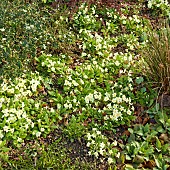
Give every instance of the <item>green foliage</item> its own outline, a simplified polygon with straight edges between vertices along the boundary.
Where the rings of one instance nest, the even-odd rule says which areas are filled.
[[[155,83],[156,82],[161,89],[162,91],[167,92],[170,90],[170,83],[169,85],[170,79],[169,80],[170,74],[170,52],[169,54],[170,46],[170,29],[168,25],[168,23],[163,29],[162,27],[159,31],[155,31],[151,32],[150,30],[149,36],[148,43],[146,47],[142,52],[142,56],[144,60],[144,65],[145,63],[146,67],[147,72],[146,73],[149,78]],[[160,82],[160,87],[159,85]]]
[[[163,166],[168,167],[169,159],[167,159],[168,154],[169,156],[170,150],[167,148],[169,148],[169,144],[166,137],[167,137],[166,134],[163,134],[162,131],[158,131],[157,126],[152,126],[152,127],[148,124],[144,125],[146,126],[141,125],[137,125],[133,128],[135,129],[129,129],[129,130],[131,134],[128,140],[129,140],[129,142],[126,146],[127,152],[126,158],[129,160],[132,160],[134,164],[134,167],[138,167],[140,164],[141,163],[148,161],[154,160],[153,166],[157,166],[158,169]],[[159,138],[157,137],[159,133],[162,133]],[[160,153],[162,153],[161,156],[161,161],[160,158]],[[162,155],[163,153],[163,157]],[[159,162],[158,160],[159,158]]]
[[[55,2],[55,0],[42,0],[43,3]]]
[[[168,0],[149,0],[148,3],[148,8],[152,10],[153,16],[157,17],[158,16],[163,16],[163,17],[165,16],[169,18],[170,20],[170,6]]]
[[[73,169],[88,169],[92,167],[86,163],[85,167],[82,161],[72,161],[69,156],[68,151],[73,150],[67,145],[57,141],[50,145],[43,142],[53,134],[54,139],[61,134],[57,130],[62,129],[62,136],[70,142],[79,142],[86,147],[86,156],[92,158],[109,169],[115,169],[120,167],[126,169],[135,169],[148,167],[167,169],[169,164],[169,158],[170,152],[169,148],[170,118],[167,110],[160,111],[158,105],[153,107],[157,92],[152,89],[152,84],[148,86],[148,78],[160,80],[165,91],[169,90],[169,69],[169,28],[162,29],[158,32],[152,32],[148,42],[148,20],[142,18],[137,10],[130,11],[132,8],[131,4],[126,4],[119,11],[113,8],[106,8],[99,5],[82,3],[77,11],[73,14],[68,10],[62,11],[50,9],[47,5],[49,1],[26,3],[18,1],[8,2],[2,1],[2,5],[0,35],[1,40],[0,53],[2,57],[0,61],[1,73],[3,79],[0,88],[0,158],[4,166],[19,169],[26,167],[30,169]],[[10,158],[10,152],[14,154],[14,150],[20,151],[23,155],[18,158],[18,162]],[[142,66],[142,61],[138,52],[143,49],[145,53],[144,60],[146,65]],[[148,68],[148,76],[142,74],[143,67]],[[62,149],[67,146],[67,150]]]
[[[115,156],[116,158],[118,154],[118,149],[114,147],[117,146],[117,142],[116,140],[110,143],[108,139],[105,135],[102,135],[101,131],[99,131],[95,128],[93,128],[91,132],[86,134],[88,135],[86,136],[87,140],[87,145],[90,149],[91,150],[87,153],[90,155],[93,155],[97,158],[102,157],[101,160],[101,161],[107,158],[108,165],[109,164],[115,164],[116,162]]]
[[[33,58],[40,55],[44,52],[44,53],[51,54],[55,53],[60,45],[60,42],[65,40],[60,38],[62,34],[67,34],[72,32],[65,28],[66,24],[65,25],[63,20],[61,25],[59,22],[61,13],[58,10],[54,11],[51,9],[50,13],[48,8],[42,6],[37,2],[29,3],[25,4],[25,2],[16,0],[11,2],[5,1],[0,2],[1,9],[0,16],[0,23],[2,23],[0,27],[0,37],[2,40],[0,43],[0,68],[1,66],[0,72],[0,76],[4,77],[14,77],[18,76],[22,74],[22,72],[26,72],[34,67]]]
[[[75,142],[73,141],[78,139],[79,140],[80,140],[82,136],[86,134],[86,130],[84,124],[83,126],[82,122],[78,121],[74,115],[72,115],[68,124],[64,123],[66,124],[66,126],[63,131],[64,135],[69,138],[71,142]]]
[[[86,162],[83,160],[78,159],[73,162],[70,156],[69,155],[69,151],[63,146],[67,144],[67,143],[62,141],[61,137],[57,139],[51,144],[43,143],[45,144],[34,142],[26,145],[26,149],[21,148],[16,151],[15,149],[14,153],[15,151],[15,160],[10,159],[10,158],[5,161],[2,161],[3,164],[0,167],[0,168],[5,169],[13,169],[17,170],[22,169],[24,170],[29,169],[62,169],[66,170],[73,169],[90,169],[92,168],[96,170],[96,166],[94,162]],[[70,149],[72,148],[67,148]]]
[[[67,114],[78,113],[84,115],[84,119],[91,115],[91,117],[100,123],[102,119],[106,119],[103,128],[107,129],[116,126],[120,124],[125,124],[125,120],[126,121],[133,119],[132,113],[133,111],[132,100],[133,94],[131,91],[133,90],[132,83],[132,79],[130,75],[127,77],[123,75],[114,80],[107,70],[114,69],[114,61],[109,61],[104,60],[100,62],[99,60],[97,65],[97,60],[93,60],[91,64],[88,62],[83,63],[74,70],[68,68],[66,64],[65,60],[61,60],[60,57],[54,58],[52,56],[48,56],[44,57],[44,55],[37,59],[39,62],[38,68],[42,67],[46,68],[48,72],[56,73],[56,83],[62,87],[62,91],[61,98],[59,92],[53,93],[49,93],[52,97],[56,104],[61,106],[59,111],[61,115],[67,113]],[[115,73],[119,67],[115,66]],[[102,86],[106,86],[106,89],[102,89]],[[82,71],[85,74],[81,75]],[[104,112],[107,115],[103,116]],[[112,88],[109,87],[113,84]],[[119,54],[118,57],[122,57]],[[128,74],[128,72],[124,74]]]
[[[22,78],[15,78],[13,82],[7,80],[2,83],[0,89],[0,111],[1,119],[0,128],[1,126],[0,134],[0,138],[7,142],[7,146],[9,141],[13,141],[12,144],[18,147],[24,142],[24,139],[28,139],[37,138],[41,136],[41,135],[45,137],[52,129],[56,128],[55,123],[60,116],[54,112],[56,111],[52,108],[46,103],[41,100],[37,101],[33,98],[39,95],[43,95],[41,90],[44,86],[43,82],[46,82],[37,74],[33,73],[30,75],[23,75]]]

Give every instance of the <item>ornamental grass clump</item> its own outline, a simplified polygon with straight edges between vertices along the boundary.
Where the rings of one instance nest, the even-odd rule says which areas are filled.
[[[160,84],[159,87],[161,87],[161,91],[169,93],[170,91],[170,28],[168,25],[157,31],[158,32],[154,31],[149,33],[148,43],[146,47],[143,51],[142,53],[146,68],[146,73],[151,80],[155,83]]]

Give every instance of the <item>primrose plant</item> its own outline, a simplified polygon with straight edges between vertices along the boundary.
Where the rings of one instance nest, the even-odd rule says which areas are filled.
[[[155,12],[162,11],[160,12],[164,15],[163,16],[169,17],[170,20],[170,6],[168,0],[149,0],[148,3],[148,8],[149,8],[155,11]]]
[[[86,137],[87,139],[87,147],[91,148],[89,149],[91,150],[87,153],[90,155],[94,155],[97,159],[98,158],[100,157],[101,161],[105,161],[103,160],[107,159],[108,164],[116,163],[115,157],[118,157],[119,155],[117,147],[116,149],[117,143],[116,139],[115,141],[111,143],[109,142],[107,137],[103,135],[102,135],[101,131],[100,131],[95,128],[93,128],[91,132],[92,133],[87,133]]]
[[[138,47],[139,49],[140,45],[145,44],[145,40],[140,36],[147,31],[147,21],[136,15],[129,16],[129,17],[123,14],[121,15],[115,10],[111,9],[107,9],[107,7],[101,14],[101,11],[97,10],[96,6],[94,4],[92,7],[88,7],[86,4],[82,4],[78,12],[74,15],[74,19],[73,26],[79,33],[79,37],[78,37],[82,42],[79,46],[79,47],[82,51],[82,57],[89,58],[93,54],[97,56],[95,57],[105,57],[109,55],[110,55],[111,51],[120,44],[127,48],[126,49],[126,50],[135,51]],[[139,43],[139,38],[144,40],[140,42]],[[88,20],[88,22],[85,21]],[[121,34],[116,34],[119,33]]]
[[[54,69],[60,73],[57,77],[56,82],[61,85],[63,90],[61,95],[58,91],[54,92],[55,93],[48,92],[53,96],[60,99],[54,99],[56,103],[61,105],[59,112],[62,114],[66,113],[71,114],[75,112],[81,113],[85,115],[89,114],[99,120],[104,117],[105,121],[105,125],[107,126],[107,122],[114,122],[112,126],[113,126],[125,123],[125,119],[129,120],[133,119],[133,112],[134,110],[132,102],[133,92],[132,78],[131,71],[125,70],[119,70],[122,65],[121,60],[133,57],[132,56],[116,54],[114,58],[119,58],[116,63],[114,59],[112,60],[107,60],[103,59],[100,63],[93,59],[92,63],[88,62],[82,63],[78,66],[76,66],[74,70],[67,67],[68,66],[62,67],[62,71],[60,71],[61,65],[58,70],[57,64],[54,65]],[[55,73],[52,67],[47,67],[44,63],[48,62],[52,60],[51,56],[41,57],[40,65],[45,67],[50,71]],[[64,66],[65,60],[61,61],[57,56],[54,62],[59,63]],[[120,77],[116,79],[112,75],[119,73]]]
[[[133,69],[136,63],[134,50],[143,43],[139,43],[140,34],[146,29],[143,27],[141,19],[137,16],[129,17],[127,23],[125,17],[120,16],[114,11],[106,10],[104,15],[110,19],[106,27],[102,25],[102,21],[99,17],[100,12],[96,10],[96,6],[88,7],[83,4],[78,12],[74,16],[73,27],[80,33],[76,36],[80,40],[79,45],[80,52],[82,50],[80,57],[83,62],[76,61],[72,61],[69,56],[64,55],[52,56],[44,54],[36,59],[38,63],[37,67],[38,71],[45,70],[51,75],[52,75],[56,85],[56,88],[48,92],[49,95],[58,112],[64,119],[68,119],[68,125],[72,126],[74,124],[79,125],[83,122],[87,122],[93,127],[94,123],[98,123],[97,130],[92,133],[99,133],[105,130],[113,131],[114,128],[124,124],[128,125],[134,118],[133,114],[134,112],[133,102],[134,98],[133,90]],[[110,164],[115,162],[114,158],[117,152],[116,150],[110,152],[110,154],[107,154],[108,148],[112,148],[112,144],[109,145],[107,137],[99,134],[93,137],[87,137],[88,146],[90,150],[91,155],[100,156],[98,155],[105,156]],[[133,34],[124,34],[120,36],[112,36],[118,30],[123,23],[127,30],[133,29]],[[126,48],[125,52],[121,52],[113,53],[114,49],[120,44],[123,43]],[[73,128],[67,128],[66,130],[67,134],[76,134]],[[71,121],[74,114],[74,123]],[[114,28],[112,33],[110,26]],[[101,148],[100,147],[100,143],[104,143]],[[138,28],[134,26],[138,24]],[[92,122],[88,122],[89,118]],[[78,134],[79,138],[82,134]]]
[[[22,77],[15,78],[14,81],[10,80],[4,80],[0,87],[0,121],[1,119],[0,128],[0,139],[3,143],[5,140],[7,145],[10,140],[16,146],[20,146],[20,144],[24,142],[24,139],[28,139],[37,138],[41,136],[45,136],[49,133],[51,129],[54,124],[53,120],[56,121],[57,119],[54,109],[50,107],[44,102],[40,100],[34,100],[41,92],[42,94],[43,78],[37,73],[32,73],[28,75],[24,74]]]

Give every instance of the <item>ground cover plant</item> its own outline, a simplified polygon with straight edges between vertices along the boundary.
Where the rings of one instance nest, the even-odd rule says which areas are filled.
[[[167,1],[148,1],[146,6],[144,1],[134,3],[124,1],[120,3],[114,2],[104,4],[100,1],[96,2],[81,2],[73,12],[67,3],[56,6],[50,1],[35,1],[29,2],[13,0],[0,2],[2,7],[0,35],[2,40],[0,48],[1,56],[0,74],[1,79],[0,94],[0,163],[1,169],[101,169],[170,169],[170,139],[169,90],[169,73],[170,69],[169,60],[169,14],[170,8]],[[153,21],[166,22],[166,26],[160,25]]]

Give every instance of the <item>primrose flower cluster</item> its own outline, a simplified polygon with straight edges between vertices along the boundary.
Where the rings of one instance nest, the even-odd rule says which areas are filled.
[[[152,9],[153,10],[157,10],[158,9],[162,11],[163,15],[164,15],[170,19],[170,6],[168,0],[149,0],[148,3],[148,8]]]
[[[72,69],[68,64],[66,67],[65,63],[67,63],[67,59],[61,60],[59,56],[55,58],[47,55],[43,55],[38,58],[38,62],[40,63],[41,67],[46,67],[52,72],[60,67],[63,71],[59,73],[59,76],[56,81],[63,87],[63,91],[61,95],[57,92],[51,96],[54,96],[58,99],[55,99],[59,114],[69,114],[76,113],[83,114],[86,118],[86,115],[90,115],[96,119],[96,121],[104,120],[103,129],[113,127],[122,124],[128,123],[133,117],[134,108],[132,103],[133,93],[133,85],[131,67],[135,64],[134,58],[134,54],[127,50],[131,47],[127,43],[127,48],[125,53],[121,52],[113,53],[112,51],[117,45],[117,41],[122,41],[131,37],[132,41],[129,40],[129,44],[138,44],[138,39],[131,34],[124,34],[124,39],[117,37],[105,36],[102,34],[97,33],[98,28],[102,26],[97,24],[100,20],[98,21],[96,15],[96,26],[92,28],[90,27],[78,26],[82,29],[79,30],[80,39],[83,43],[78,47],[83,50],[81,57],[90,59],[83,62],[76,66]],[[86,22],[79,21],[85,16],[91,12],[94,13],[95,7],[90,11],[86,6],[82,6],[82,8],[75,17],[75,22],[84,23]],[[140,19],[136,15],[129,19],[133,24],[140,23]],[[107,14],[109,18],[115,17],[115,12],[111,11],[110,16],[108,11]],[[60,61],[60,66],[55,65]],[[50,63],[54,63],[55,60],[55,64],[51,65]],[[106,27],[106,32],[108,32]],[[97,56],[102,56],[101,58]],[[85,10],[83,13],[83,9]],[[54,67],[54,69],[50,68]]]
[[[82,57],[85,57],[90,58],[91,54],[96,55],[101,57],[105,57],[109,55],[114,48],[123,43],[127,48],[128,50],[133,51],[140,47],[141,44],[145,44],[145,41],[139,43],[139,39],[143,33],[147,31],[147,27],[144,20],[138,16],[136,15],[131,16],[127,17],[125,14],[120,15],[114,10],[106,9],[106,15],[108,16],[108,20],[106,22],[104,26],[103,24],[104,20],[103,19],[98,17],[98,15],[93,16],[93,18],[91,21],[92,26],[87,24],[83,20],[84,17],[89,15],[93,15],[93,13],[99,13],[99,11],[95,11],[96,7],[94,6],[89,9],[85,4],[83,4],[80,11],[74,16],[74,27],[79,29],[79,39],[82,40],[82,44],[78,46],[80,47],[79,48],[83,50],[82,55]],[[117,36],[116,32],[120,32],[120,31],[123,27],[123,34],[120,35],[122,36]]]
[[[67,67],[63,67],[63,72],[60,72],[60,75],[57,79],[58,83],[61,83],[63,88],[63,93],[61,96],[58,92],[51,94],[59,99],[55,99],[58,110],[60,114],[78,112],[81,110],[84,115],[90,114],[97,118],[99,121],[102,116],[105,121],[104,127],[110,126],[110,122],[114,126],[117,124],[121,124],[125,121],[124,118],[132,119],[134,110],[131,97],[133,96],[133,85],[131,70],[129,70],[132,60],[133,56],[128,53],[115,53],[115,55],[110,57],[98,60],[98,62],[94,57],[91,62],[85,62],[80,65],[75,67],[75,69],[71,69]],[[46,56],[46,59],[43,55],[44,59],[42,62],[50,60],[51,56]],[[60,60],[59,57],[55,59],[56,63]],[[129,62],[125,66],[124,64],[125,60]],[[61,65],[66,62],[61,60]],[[114,78],[114,74],[116,77],[119,73],[119,77]],[[99,115],[97,117],[94,115]],[[42,66],[42,63],[39,64]]]
[[[83,4],[82,5],[79,11],[74,16],[73,27],[80,33],[76,36],[79,40],[79,48],[82,52],[80,57],[83,59],[83,62],[75,63],[69,60],[69,56],[65,57],[57,56],[55,57],[44,54],[37,59],[39,63],[38,68],[44,69],[45,67],[50,72],[58,75],[54,82],[61,87],[62,87],[60,92],[55,89],[55,92],[48,92],[50,96],[57,108],[57,112],[62,116],[76,114],[76,117],[81,115],[82,119],[88,118],[93,119],[100,126],[100,130],[111,129],[120,125],[129,123],[133,118],[134,109],[133,104],[134,95],[133,92],[133,74],[132,70],[136,63],[135,57],[135,49],[143,44],[139,40],[140,34],[144,31],[146,31],[145,24],[136,14],[131,17],[127,17],[124,15],[120,16],[115,10],[106,9],[106,15],[109,19],[104,27],[103,20],[99,18],[100,11],[97,11],[95,6],[89,7]],[[108,154],[106,153],[113,144],[107,144],[108,140],[106,136],[102,136],[100,132],[94,130],[93,135],[88,135],[87,139],[88,143],[88,147],[90,147],[90,154],[97,156],[102,155],[107,157],[109,163],[114,163],[113,155],[118,152],[113,150]],[[123,44],[126,48],[124,52],[114,52],[114,48],[117,48],[119,44]],[[127,32],[120,35],[116,36],[115,32],[121,30],[120,24]],[[101,136],[99,144],[97,141]],[[128,32],[128,30],[133,30],[132,32]]]
[[[75,13],[74,17],[75,21],[74,26],[78,26],[80,28],[94,28],[98,27],[98,23],[99,24],[96,20],[96,16],[97,18],[98,16],[96,13],[96,7],[95,5],[89,9],[89,7],[84,3],[79,7],[79,11],[76,13]]]
[[[47,54],[43,54],[39,57],[34,59],[36,59],[38,62],[41,62],[41,67],[46,68],[47,72],[52,73],[50,72],[58,74],[63,73],[63,70],[66,70],[68,67],[67,68],[65,63],[60,61],[59,59],[57,60],[53,57],[51,57],[53,56],[49,54],[45,55]]]
[[[0,87],[0,118],[1,122],[0,127],[0,141],[7,141],[12,140],[14,145],[19,146],[26,138],[30,139],[32,136],[39,137],[48,133],[51,122],[50,120],[52,116],[57,120],[56,114],[54,114],[54,109],[47,107],[43,107],[43,102],[39,100],[38,102],[31,98],[33,98],[39,94],[38,90],[42,83],[42,77],[37,73],[32,73],[28,76],[24,75],[21,77],[15,79],[14,81],[10,80],[4,80]]]
[[[89,147],[90,151],[88,153],[89,155],[93,155],[97,158],[101,158],[100,159],[101,162],[107,159],[107,161],[109,164],[116,163],[115,157],[119,157],[119,153],[117,148],[114,148],[117,146],[117,142],[116,140],[111,143],[109,142],[107,137],[102,134],[101,131],[97,130],[97,128],[93,128],[91,132],[86,134],[87,143],[87,147]]]
[[[148,3],[148,8],[152,8],[152,6],[155,6],[159,8],[161,5],[164,5],[168,6],[168,0],[149,0]]]

